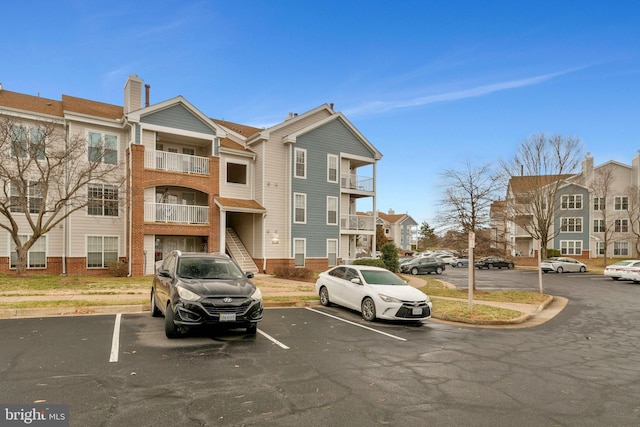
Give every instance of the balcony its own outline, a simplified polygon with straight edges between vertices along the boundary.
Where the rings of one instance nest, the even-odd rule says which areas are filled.
[[[157,203],[145,202],[145,207],[144,218],[145,222],[166,223],[197,224],[208,224],[209,206],[184,205],[180,204]]]
[[[373,232],[375,229],[374,220],[372,216],[361,215],[351,214],[341,215],[341,231],[364,231]]]
[[[145,168],[175,172],[204,175],[209,175],[209,158],[163,151],[153,150],[145,150],[145,160],[144,164]]]
[[[359,176],[354,174],[341,174],[341,188],[346,189],[372,193],[374,190],[374,182],[372,177]]]

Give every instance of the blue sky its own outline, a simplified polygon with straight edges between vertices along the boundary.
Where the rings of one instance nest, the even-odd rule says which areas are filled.
[[[467,159],[478,165],[512,157],[517,147],[530,135],[542,132],[579,138],[597,165],[612,159],[629,165],[640,145],[640,5],[632,1],[542,1],[536,2],[500,1],[283,1],[111,1],[54,1],[9,2],[3,6],[2,47],[0,82],[6,90],[59,99],[64,94],[122,105],[124,83],[129,74],[137,74],[151,86],[151,103],[182,95],[208,116],[260,127],[278,123],[290,112],[302,113],[325,103],[333,103],[384,155],[377,168],[378,210],[409,214],[418,222],[433,222],[443,191],[440,173],[446,169],[463,170]]]

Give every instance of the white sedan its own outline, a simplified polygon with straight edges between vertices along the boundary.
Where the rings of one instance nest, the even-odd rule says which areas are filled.
[[[377,318],[392,320],[418,321],[430,318],[431,314],[432,303],[427,295],[415,288],[409,285],[397,275],[385,269],[377,267],[360,265],[346,265],[334,267],[320,274],[315,285],[316,291],[319,295],[321,304],[327,306],[332,303],[361,312],[363,318],[368,321],[372,321]]]
[[[630,266],[634,263],[640,263],[640,260],[623,260],[625,261],[620,261],[610,265],[606,266],[604,272],[604,276],[610,277],[614,280],[618,280],[622,278],[625,268]]]
[[[541,270],[545,273],[551,271],[555,271],[556,273],[571,272],[587,272],[587,265],[573,258],[567,257],[554,257],[541,261],[540,266]]]
[[[625,267],[624,268],[620,278],[623,280],[631,280],[635,283],[640,283],[640,261],[634,261]]]

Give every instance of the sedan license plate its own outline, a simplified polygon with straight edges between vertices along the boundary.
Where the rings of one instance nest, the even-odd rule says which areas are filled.
[[[221,313],[220,316],[220,322],[231,322],[236,321],[236,313]]]
[[[412,308],[412,315],[421,315],[423,311],[422,312],[422,308],[418,307],[419,308]]]

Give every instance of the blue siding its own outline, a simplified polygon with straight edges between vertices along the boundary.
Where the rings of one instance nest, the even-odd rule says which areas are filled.
[[[299,137],[293,147],[307,149],[307,175],[306,179],[292,177],[292,185],[291,204],[293,208],[293,193],[305,193],[307,197],[307,224],[294,224],[292,215],[292,238],[306,238],[306,257],[311,258],[319,258],[326,257],[326,239],[339,239],[340,231],[340,206],[338,206],[338,225],[327,225],[327,196],[337,197],[340,203],[340,184],[327,182],[327,154],[333,154],[339,156],[341,152],[374,159],[374,154],[338,119]],[[290,167],[294,167],[294,149],[291,156]]]
[[[578,240],[582,241],[582,251],[589,250],[589,236],[591,224],[590,215],[590,202],[588,189],[574,185],[570,185],[565,187],[560,188],[557,193],[557,208],[555,212],[554,227],[556,230],[560,230],[562,217],[582,217],[582,232],[560,232],[554,239],[553,244],[554,249],[560,249],[560,241],[567,240]],[[564,195],[577,195],[582,194],[582,209],[561,209],[561,197]]]
[[[215,130],[210,127],[198,117],[194,115],[182,105],[176,105],[151,114],[141,117],[141,122],[146,123],[165,126],[178,129],[206,134],[215,135]]]

